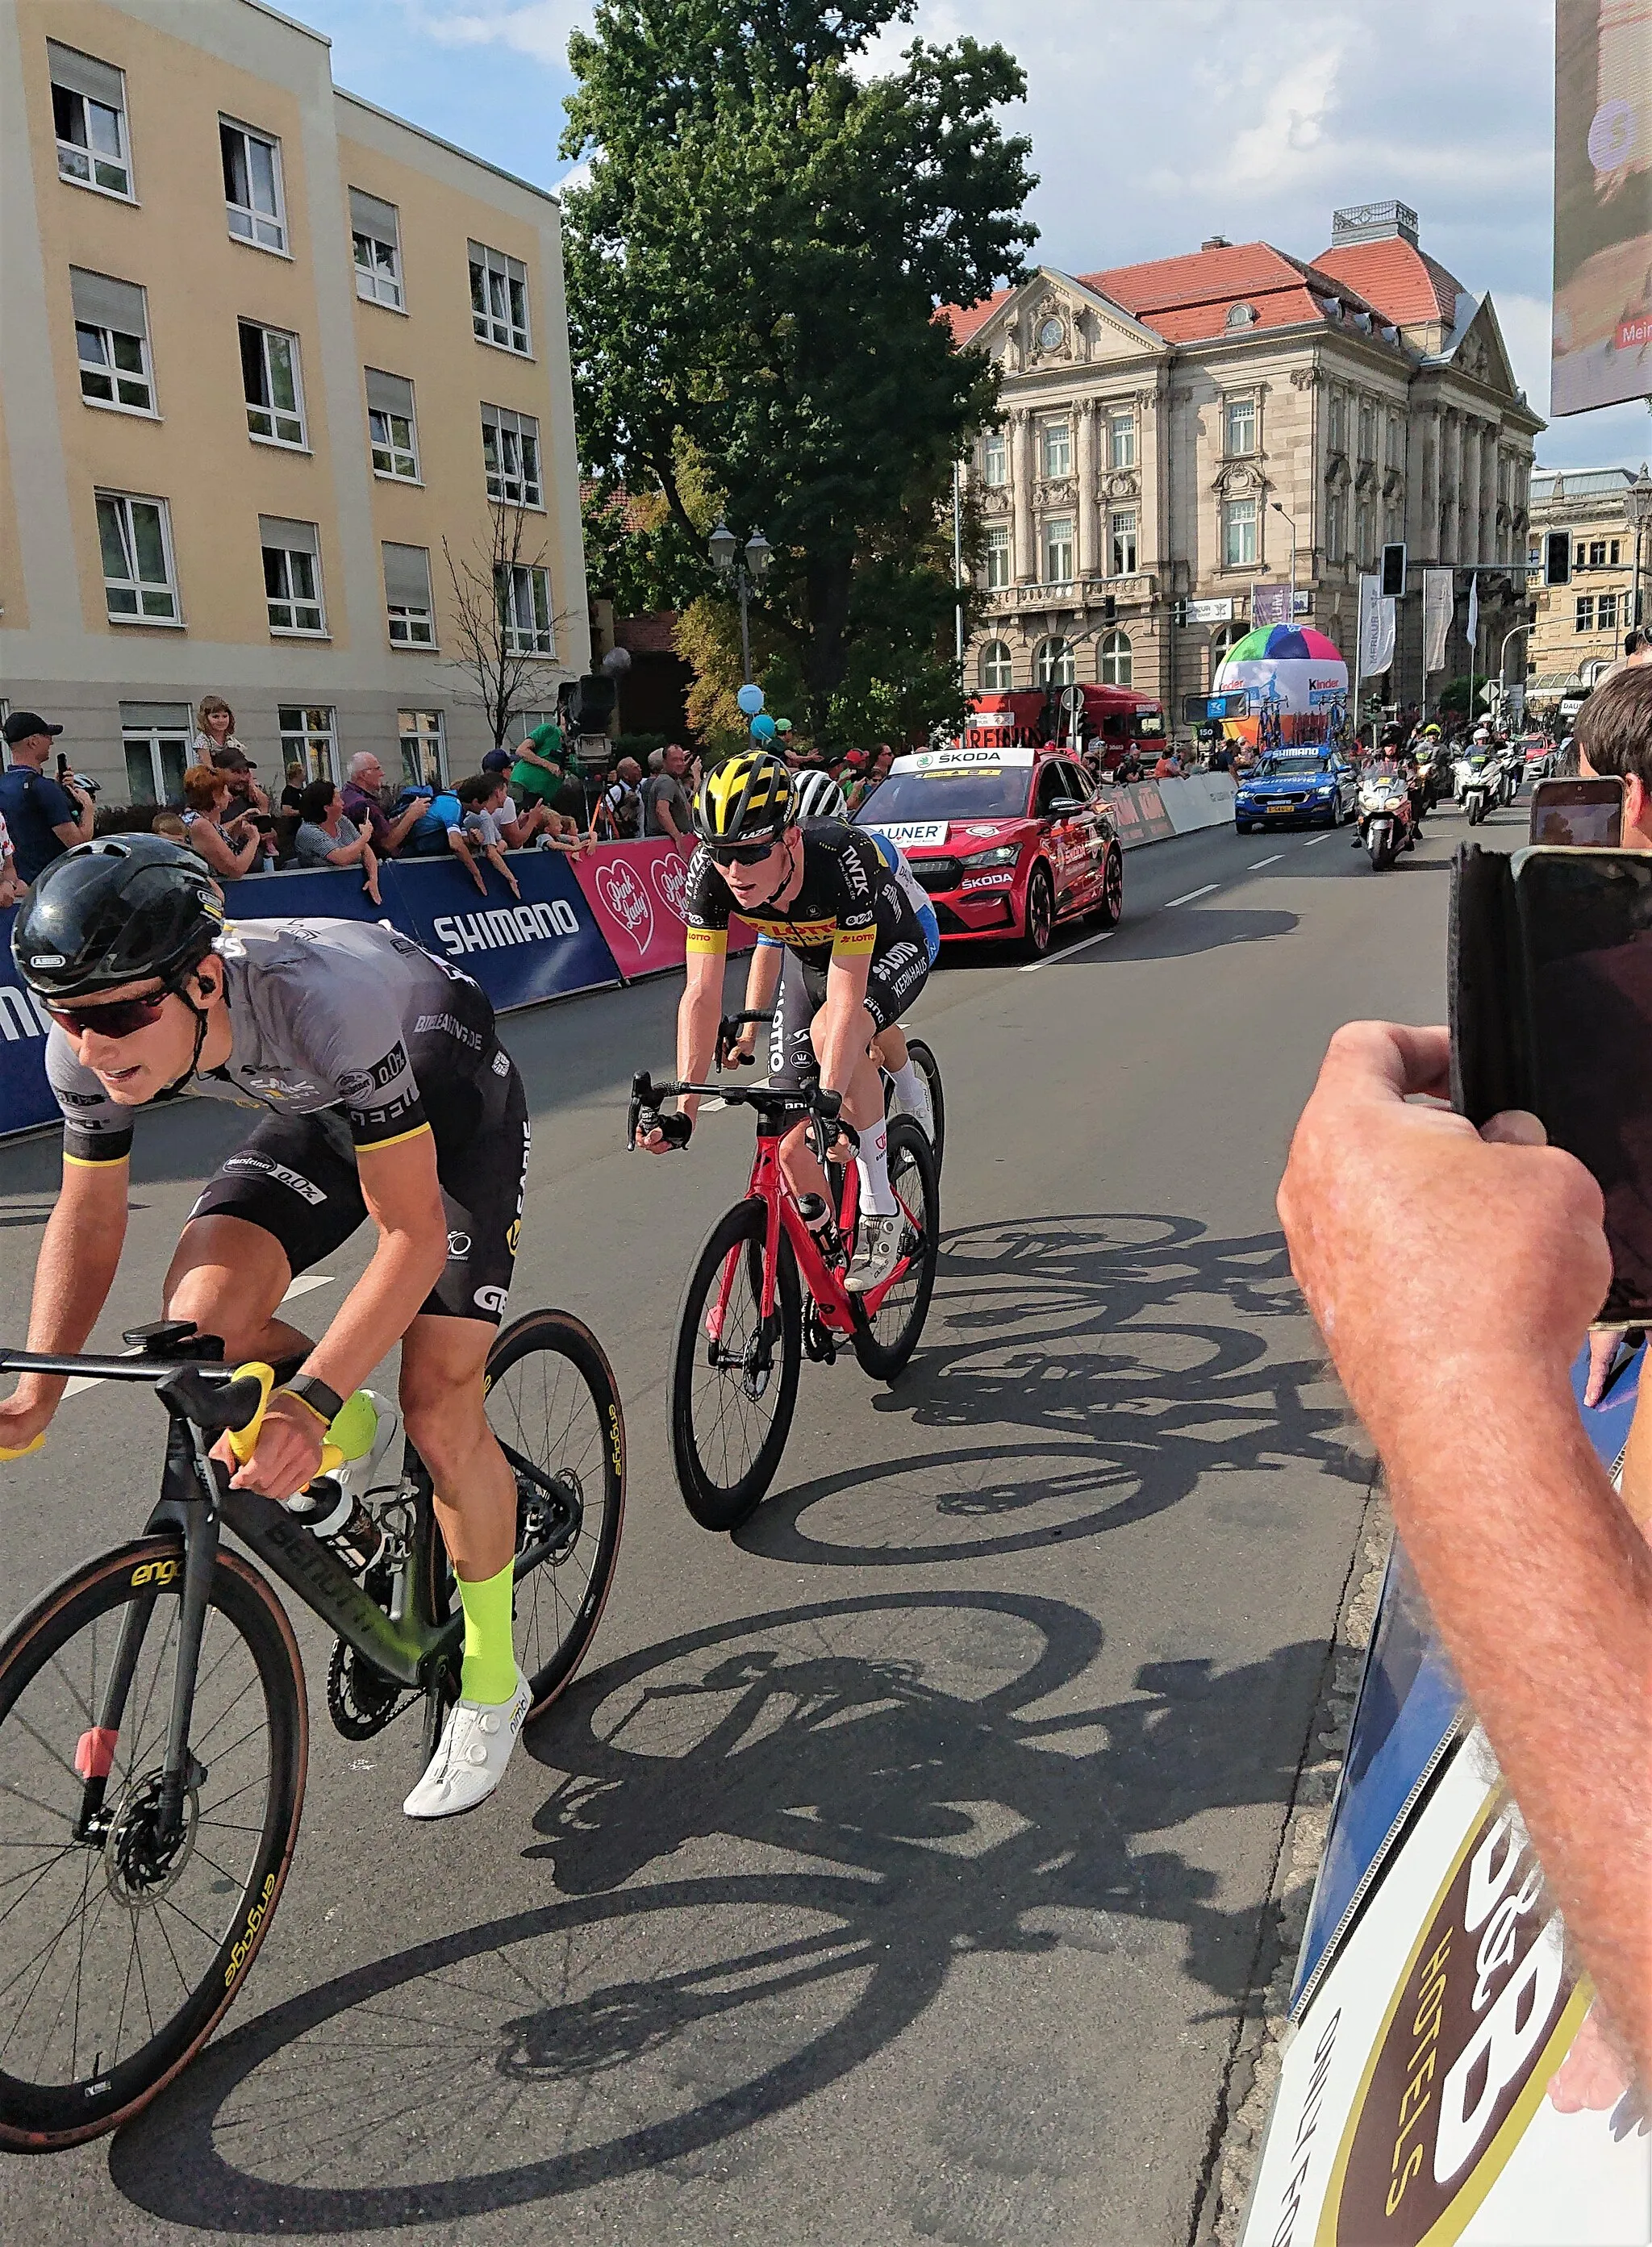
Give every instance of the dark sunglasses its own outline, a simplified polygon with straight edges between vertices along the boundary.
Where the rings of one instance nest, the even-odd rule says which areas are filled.
[[[65,1032],[77,1036],[91,1032],[115,1039],[123,1039],[151,1026],[160,1018],[167,1000],[176,994],[173,986],[148,996],[87,1007],[64,1007],[46,1003],[46,1012]]]
[[[772,853],[780,838],[776,837],[762,843],[726,844],[713,843],[707,845],[711,857],[719,865],[736,864],[745,866],[754,866],[761,863]]]

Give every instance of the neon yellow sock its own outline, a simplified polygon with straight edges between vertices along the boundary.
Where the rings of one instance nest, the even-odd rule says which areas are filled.
[[[465,1616],[465,1626],[461,1690],[462,1698],[484,1704],[508,1702],[515,1693],[517,1672],[513,1638],[514,1560],[492,1578],[477,1582],[457,1581]]]

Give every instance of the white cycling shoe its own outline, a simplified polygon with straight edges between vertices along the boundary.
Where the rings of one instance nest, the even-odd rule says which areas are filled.
[[[899,1210],[886,1217],[863,1212],[858,1218],[855,1251],[843,1285],[848,1292],[860,1294],[872,1290],[887,1280],[898,1259],[905,1219]]]
[[[461,1699],[448,1715],[436,1754],[425,1773],[403,1802],[404,1812],[409,1818],[432,1820],[474,1809],[495,1790],[502,1777],[531,1703],[529,1682],[518,1668],[515,1692],[508,1702],[488,1704]]]

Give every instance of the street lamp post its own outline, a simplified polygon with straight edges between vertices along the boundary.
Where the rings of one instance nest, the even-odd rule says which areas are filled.
[[[1652,474],[1644,461],[1639,477],[1630,485],[1625,495],[1625,520],[1635,539],[1631,625],[1644,629],[1641,603],[1642,536],[1649,522],[1652,522]]]
[[[1533,625],[1529,623],[1518,625],[1511,630],[1503,639],[1499,654],[1497,684],[1497,711],[1500,721],[1507,694],[1505,681],[1507,649],[1512,639],[1534,630]]]
[[[1279,502],[1271,502],[1272,511],[1280,513],[1289,527],[1291,541],[1290,577],[1291,606],[1290,624],[1294,629],[1295,615],[1296,584],[1298,537],[1296,521]]]
[[[742,562],[737,540],[721,518],[708,538],[708,554],[720,577],[734,582],[739,595],[743,680],[750,684],[752,670],[747,603],[752,585],[761,581],[772,559],[773,550],[760,529],[754,529],[746,544]]]

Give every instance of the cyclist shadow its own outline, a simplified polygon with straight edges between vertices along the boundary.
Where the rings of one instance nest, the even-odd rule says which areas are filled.
[[[1102,1643],[1095,1621],[1067,1602],[1016,1594],[937,1591],[872,1595],[788,1609],[689,1634],[608,1666],[576,1687],[531,1746],[559,1772],[527,1855],[555,1866],[556,1899],[350,1971],[233,2032],[113,2144],[116,2186],[158,2217],[237,2235],[353,2231],[473,2216],[658,2168],[725,2179],[757,2157],[744,2134],[850,2073],[898,2038],[942,1992],[952,1960],[975,1953],[1104,1952],[1142,1960],[1170,1943],[1223,2016],[1249,1983],[1257,1942],[1255,1910],[1222,1909],[1217,1876],[1178,1847],[1176,1829],[1207,1811],[1286,1800],[1325,1649],[1300,1643],[1217,1675],[1206,1661],[1147,1664],[1125,1697],[1093,1705],[1082,1685]]]
[[[1279,1232],[1216,1238],[1191,1217],[1123,1213],[985,1224],[945,1235],[928,1328],[911,1368],[877,1405],[926,1430],[1000,1434],[1005,1440],[851,1465],[771,1496],[737,1535],[744,1548],[769,1558],[864,1568],[999,1556],[1103,1533],[1155,1515],[1184,1500],[1205,1476],[1266,1477],[1305,1470],[1364,1485],[1371,1471],[1321,1357],[1294,1355],[1306,1319]],[[1213,1502],[1272,1526],[1274,1511],[1253,1485]]]

